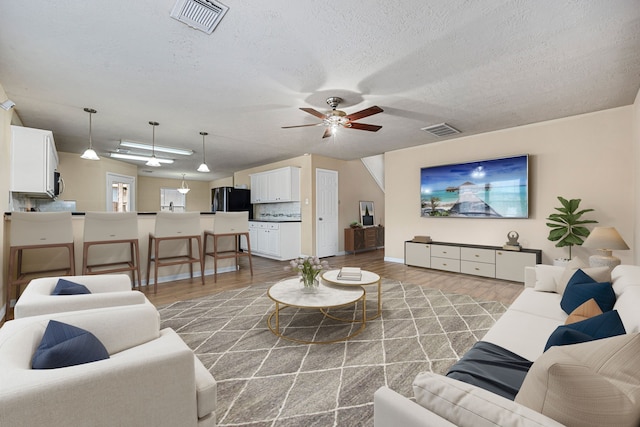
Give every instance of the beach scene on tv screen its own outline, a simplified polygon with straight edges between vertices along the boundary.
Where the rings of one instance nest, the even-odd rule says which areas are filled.
[[[483,218],[528,218],[528,155],[514,157],[421,168],[421,217],[460,217]]]

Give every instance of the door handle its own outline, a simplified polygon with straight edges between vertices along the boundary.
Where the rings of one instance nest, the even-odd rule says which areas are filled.
[[[319,221],[322,221],[324,219],[321,217],[319,217]]]

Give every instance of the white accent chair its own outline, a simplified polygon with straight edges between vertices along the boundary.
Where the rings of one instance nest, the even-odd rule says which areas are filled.
[[[34,279],[27,285],[20,298],[16,303],[14,309],[14,319],[46,314],[126,305],[141,304],[147,302],[146,296],[141,292],[131,290],[131,280],[127,274],[112,274],[110,275],[80,276],[50,277]],[[57,283],[60,278],[86,286],[92,294],[70,295],[51,295]]]
[[[180,337],[170,328],[159,330],[160,320],[157,310],[149,303],[46,315],[7,321],[0,330],[0,425],[16,427],[36,425],[54,427],[90,425],[103,426],[215,426],[216,381]],[[50,319],[75,326],[93,333],[107,349],[111,358],[84,364],[54,369],[31,369],[31,360]]]

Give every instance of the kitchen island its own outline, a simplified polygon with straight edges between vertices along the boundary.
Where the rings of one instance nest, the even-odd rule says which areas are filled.
[[[54,268],[65,263],[67,259],[66,254],[49,249],[26,251],[23,258],[24,271],[40,270],[46,268]],[[155,212],[138,212],[138,229],[142,284],[146,285],[146,268],[148,253],[148,235],[154,231],[155,225]],[[74,239],[75,266],[77,274],[81,274],[84,224],[84,212],[72,212],[72,224]],[[115,244],[102,248],[96,248],[96,252],[91,252],[92,257],[98,256],[100,262],[116,262],[121,260],[129,254],[127,244]],[[167,282],[189,278],[189,267],[185,265],[177,265],[159,269],[158,283]],[[4,247],[8,249],[4,251],[4,265],[8,265],[8,261],[10,241],[11,213],[7,211],[4,216]],[[201,212],[200,219],[201,231],[212,230],[215,218],[215,214],[211,212]],[[236,270],[234,259],[223,259],[218,262],[218,273]],[[205,276],[213,274],[213,259],[205,256]],[[186,251],[186,243],[178,242],[166,242],[167,245],[176,244],[176,251],[181,250]],[[222,243],[225,247],[228,243],[230,249],[234,245],[231,241]],[[200,276],[198,269],[194,269],[194,277]],[[194,250],[198,249],[194,245]]]

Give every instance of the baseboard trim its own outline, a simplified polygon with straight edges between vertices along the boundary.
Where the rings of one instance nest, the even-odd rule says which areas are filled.
[[[384,256],[384,261],[390,262],[399,263],[403,264],[404,263],[404,259],[399,258],[385,257]]]
[[[185,272],[177,275],[165,276],[161,276],[158,280],[158,285],[169,282],[180,280],[189,279],[191,274]],[[218,268],[218,274],[227,272],[234,271],[239,267],[233,266],[230,266],[222,268]],[[210,276],[214,274],[214,269],[205,269],[205,276]],[[200,271],[194,271],[193,276],[195,277],[201,277]],[[141,280],[141,284],[144,286],[148,286],[146,280]]]

